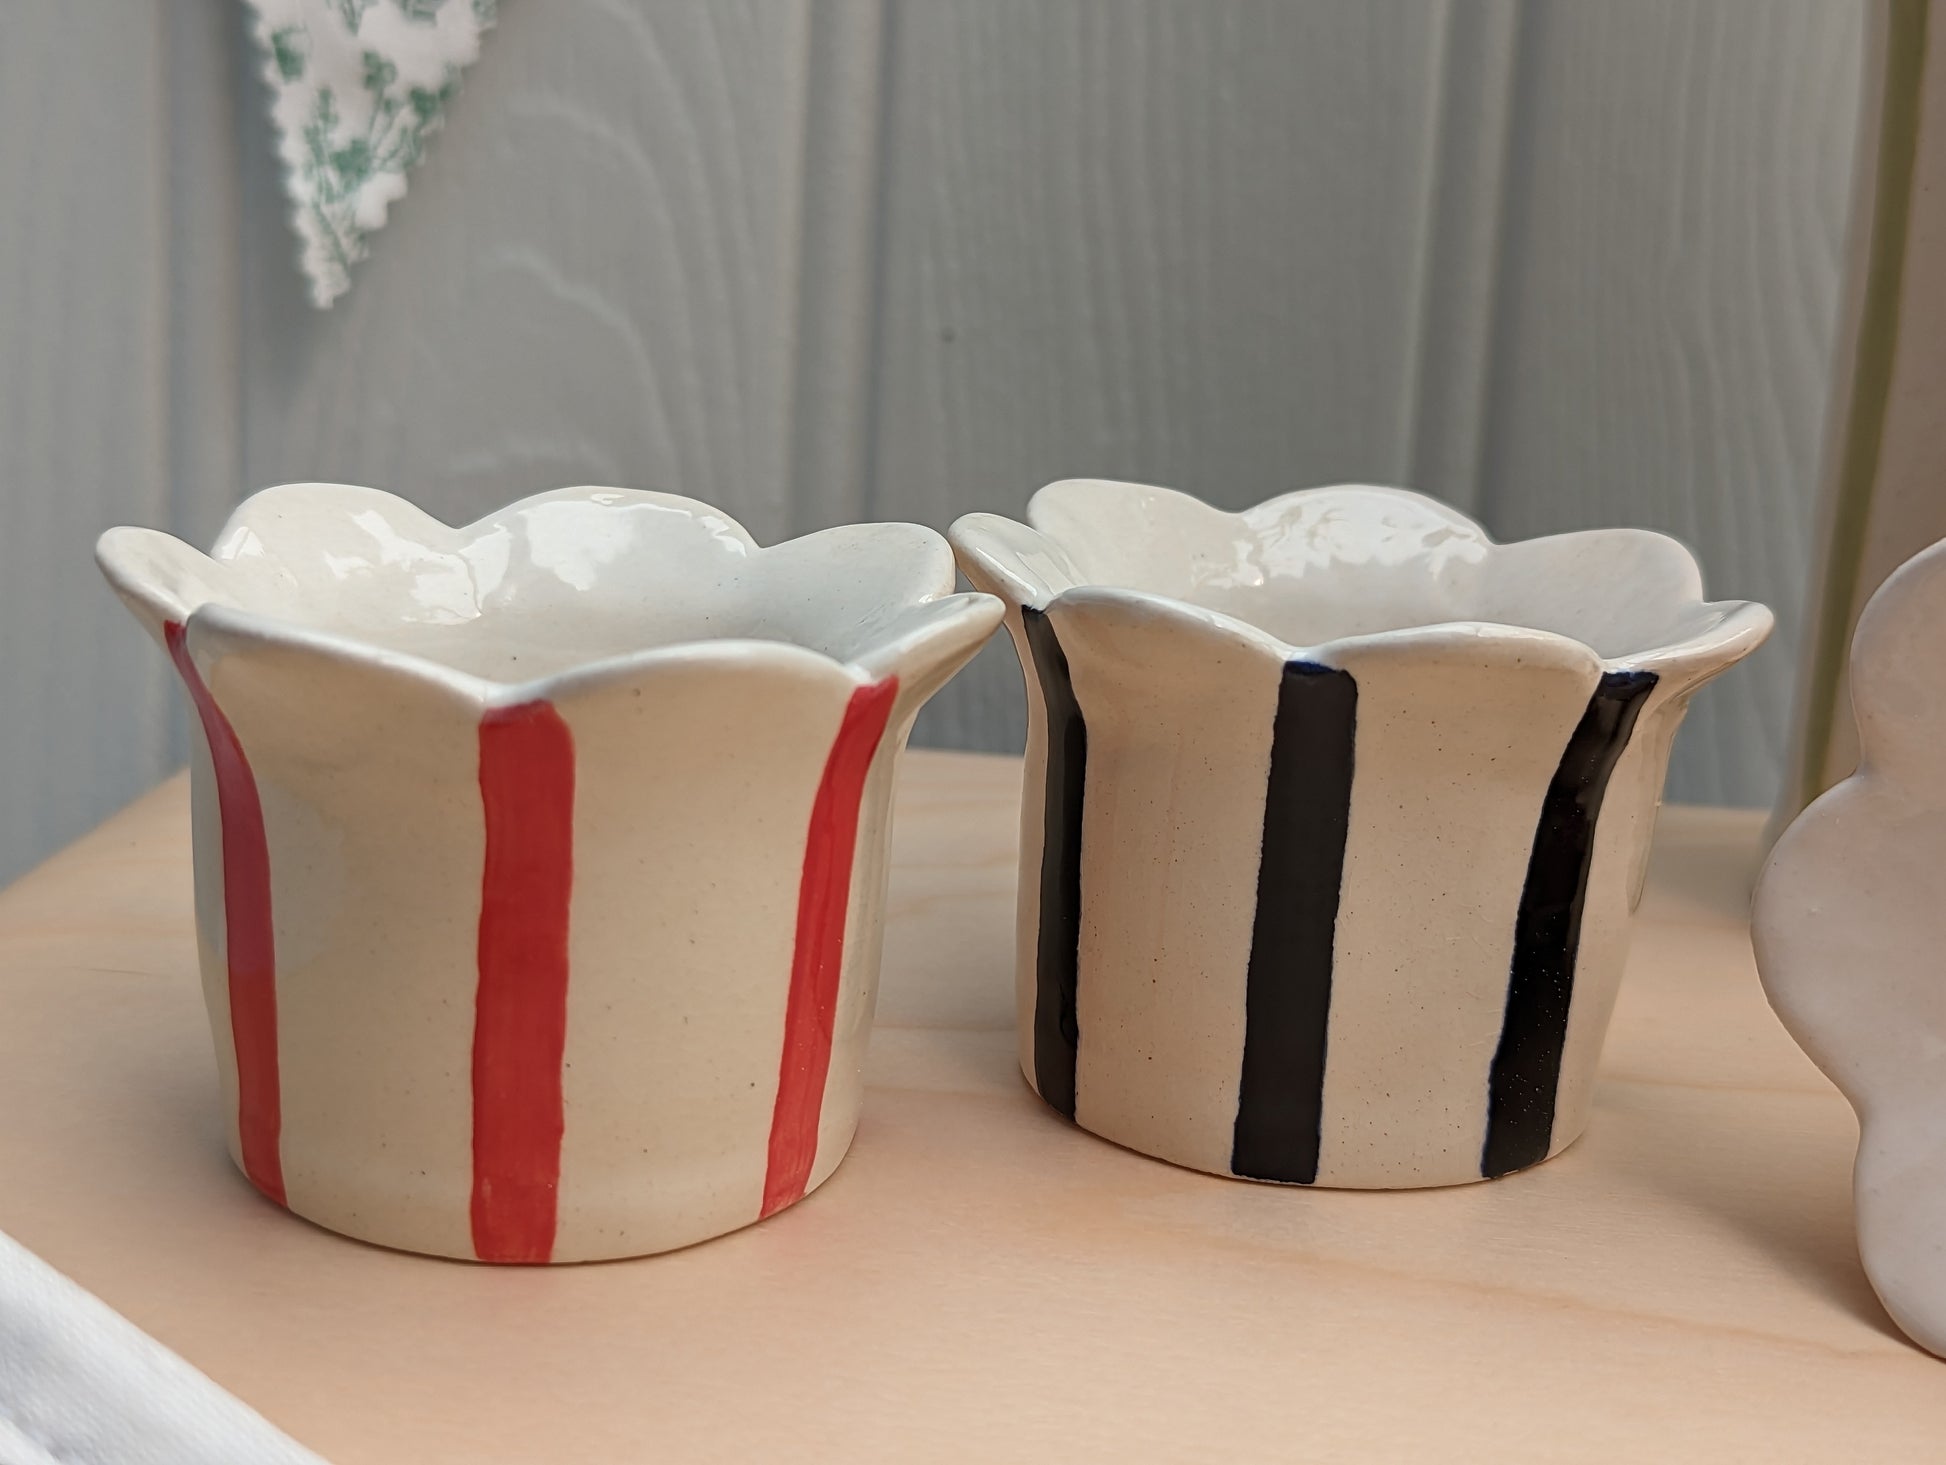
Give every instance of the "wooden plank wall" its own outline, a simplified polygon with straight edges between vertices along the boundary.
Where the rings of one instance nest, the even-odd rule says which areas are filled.
[[[166,133],[156,128],[166,109],[162,8],[35,0],[8,20],[0,58],[0,505],[0,879],[78,833],[161,777],[170,765],[168,689],[160,660],[130,630],[91,566],[88,549],[99,530],[126,519],[165,523],[172,517],[169,316]]]
[[[1780,635],[1699,698],[1680,738],[1670,797],[1766,805],[1772,801],[1789,748],[1796,647],[1811,572],[1813,523],[1841,285],[1862,60],[1862,11],[1850,5],[1624,0],[1621,4],[1535,6],[1523,29],[1482,461],[1483,512],[1499,536],[1520,537],[1617,521],[1669,531],[1698,549],[1712,592],[1764,600],[1779,614]]]
[[[158,662],[91,577],[85,546],[109,522],[156,522],[205,542],[246,487],[302,478],[378,483],[461,520],[538,486],[593,481],[673,488],[720,502],[769,539],[860,516],[945,522],[974,506],[1016,512],[1039,482],[1079,472],[1171,482],[1232,506],[1313,481],[1410,481],[1479,513],[1504,536],[1624,521],[1674,530],[1698,546],[1718,590],[1769,598],[1784,616],[1781,644],[1701,701],[1677,752],[1673,797],[1765,803],[1780,770],[1839,280],[1865,0],[1377,0],[549,0],[509,0],[430,157],[337,309],[313,312],[298,281],[242,7],[233,0],[16,0],[0,52],[0,488],[0,598],[10,690],[0,701],[0,879],[86,827],[182,757],[183,734]],[[1019,673],[996,647],[928,711],[922,741],[1004,749],[1020,737]]]

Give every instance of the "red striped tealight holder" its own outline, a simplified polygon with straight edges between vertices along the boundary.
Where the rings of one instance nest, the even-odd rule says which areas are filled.
[[[1036,493],[1024,524],[981,514],[950,530],[968,580],[1001,596],[1026,679],[1029,713],[1019,897],[1017,988],[1023,1070],[1042,1098],[1081,1126],[1131,1148],[1201,1170],[1270,1182],[1365,1188],[1440,1186],[1502,1175],[1554,1155],[1583,1131],[1673,734],[1694,690],[1759,645],[1772,622],[1762,605],[1704,601],[1696,563],[1674,539],[1618,528],[1498,546],[1474,522],[1428,498],[1393,488],[1339,487],[1297,491],[1233,515],[1162,487],[1071,480]]]
[[[655,1253],[722,1234],[790,1206],[833,1173],[855,1132],[878,972],[892,775],[916,711],[990,635],[1001,609],[989,596],[957,594],[946,541],[912,524],[851,525],[762,549],[726,514],[677,496],[590,487],[541,494],[459,529],[371,488],[314,484],[268,488],[240,506],[208,557],[159,532],[116,528],[97,547],[103,572],[172,660],[194,708],[193,839],[202,969],[234,1159],[263,1195],[332,1230],[406,1250],[500,1262],[563,1262]]]

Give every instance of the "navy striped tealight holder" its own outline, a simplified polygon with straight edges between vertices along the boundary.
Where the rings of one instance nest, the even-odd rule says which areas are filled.
[[[1683,545],[1647,530],[1610,529],[1497,545],[1473,521],[1418,493],[1352,485],[1297,491],[1233,515],[1166,488],[1070,480],[1037,492],[1023,524],[986,514],[963,517],[950,533],[967,579],[1004,600],[1029,699],[1016,964],[1021,1067],[1043,1100],[1098,1136],[1180,1165],[1260,1181],[1358,1188],[1426,1187],[1494,1178],[1549,1158],[1582,1132],[1673,737],[1693,692],[1762,643],[1773,617],[1754,602],[1704,602],[1698,566]]]

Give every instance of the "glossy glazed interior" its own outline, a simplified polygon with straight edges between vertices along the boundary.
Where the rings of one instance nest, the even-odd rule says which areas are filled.
[[[1170,489],[1079,479],[1051,485],[1033,497],[1026,526],[1013,525],[1003,547],[1049,598],[1081,585],[1115,587],[1176,600],[1237,619],[1295,647],[1314,646],[1340,639],[1430,625],[1481,623],[1554,633],[1580,641],[1604,659],[1618,659],[1709,634],[1742,608],[1742,602],[1704,603],[1696,564],[1680,543],[1654,532],[1611,528],[1497,546],[1471,520],[1424,496],[1401,490],[1358,487],[1306,489],[1231,515]],[[982,516],[981,532],[991,535],[1006,522]]]
[[[903,524],[847,526],[761,549],[736,522],[703,504],[676,496],[607,489],[575,489],[535,496],[464,528],[448,527],[388,493],[342,485],[294,485],[262,492],[240,506],[207,559],[174,539],[145,532],[152,574],[172,576],[188,606],[216,602],[498,682],[527,682],[593,662],[660,647],[728,640],[782,641],[846,661],[896,635],[922,603],[952,592],[951,552],[935,534]]]

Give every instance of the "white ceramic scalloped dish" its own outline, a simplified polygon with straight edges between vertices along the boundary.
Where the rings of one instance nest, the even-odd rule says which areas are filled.
[[[1806,808],[1777,841],[1760,878],[1753,903],[1753,937],[1764,988],[1785,1027],[1853,1105],[1861,1126],[1853,1180],[1859,1248],[1867,1276],[1895,1322],[1923,1347],[1946,1356],[1946,1098],[1946,987],[1939,962],[1946,931],[1940,896],[1946,864],[1946,641],[1946,541],[1916,555],[1885,581],[1859,617],[1851,656],[1850,683],[1861,754],[1860,768]]]
[[[1761,605],[1704,602],[1696,563],[1678,542],[1643,530],[1606,530],[1496,546],[1473,521],[1416,493],[1358,486],[1303,490],[1232,515],[1165,488],[1075,480],[1041,490],[1021,524],[986,514],[963,517],[949,532],[969,580],[1001,597],[1027,680],[1030,707],[1017,963],[1023,1070],[1045,1099],[1093,1132],[1193,1168],[1263,1180],[1373,1188],[1448,1184],[1505,1174],[1555,1154],[1583,1130],[1672,736],[1694,690],[1762,643],[1772,619]]]
[[[987,596],[955,594],[947,545],[917,525],[855,525],[761,550],[731,518],[676,496],[589,487],[539,494],[464,528],[447,527],[391,494],[340,485],[292,485],[260,492],[238,508],[210,558],[151,530],[112,529],[97,551],[105,574],[177,665],[199,714],[193,770],[198,932],[233,1156],[260,1191],[324,1226],[405,1249],[499,1261],[566,1261],[663,1251],[744,1225],[795,1201],[832,1173],[854,1132],[878,968],[891,777],[915,712],[989,634],[1001,611]]]

